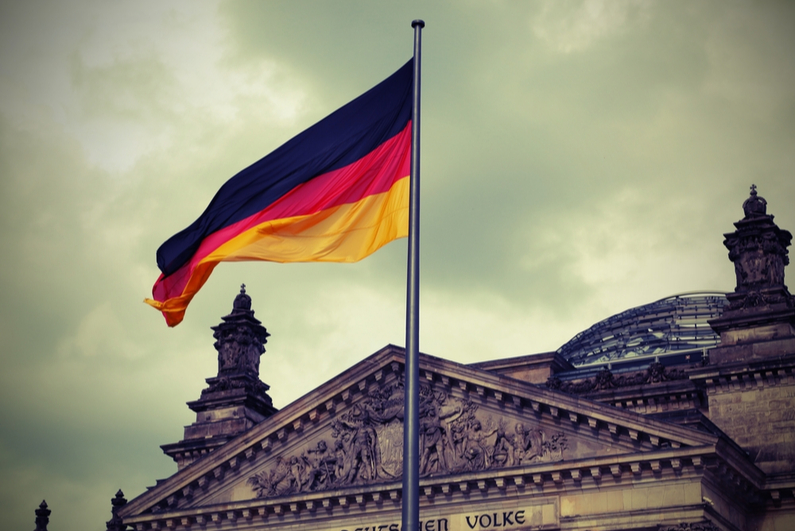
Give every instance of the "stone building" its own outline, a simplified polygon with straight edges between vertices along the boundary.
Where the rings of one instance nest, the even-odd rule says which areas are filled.
[[[744,207],[745,216],[724,239],[738,279],[733,293],[699,299],[701,326],[682,311],[693,299],[681,298],[621,316],[621,326],[578,336],[575,349],[466,365],[421,354],[421,527],[422,531],[545,530],[795,530],[795,301],[783,282],[791,234],[777,227],[754,188]],[[268,333],[254,315],[249,297],[242,288],[230,312],[214,330],[219,367],[198,400],[187,403],[197,416],[180,441],[162,447],[178,464],[178,472],[127,503],[114,502],[113,529],[168,530],[397,531],[400,527],[404,351],[389,344],[278,412],[257,372]],[[685,334],[693,341],[680,349]]]

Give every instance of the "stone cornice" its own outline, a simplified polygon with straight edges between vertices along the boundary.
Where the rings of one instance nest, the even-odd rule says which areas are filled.
[[[487,361],[468,364],[469,367],[492,372],[499,372],[507,369],[511,369],[523,367],[532,367],[546,365],[552,367],[552,372],[569,371],[576,368],[558,353],[554,351],[550,352]]]
[[[708,393],[716,393],[734,391],[750,388],[759,388],[779,385],[783,383],[795,383],[795,355],[787,355],[780,358],[751,363],[736,363],[725,365],[712,365],[691,371],[689,375],[691,380],[704,385]]]
[[[763,495],[757,482],[762,472],[751,472],[756,478],[746,478],[742,463],[739,469],[733,455],[728,455],[719,447],[707,446],[669,449],[640,454],[598,457],[567,462],[548,463],[502,470],[426,478],[420,481],[421,500],[423,504],[432,503],[435,498],[448,500],[451,496],[475,494],[486,495],[492,491],[501,492],[512,489],[528,496],[549,496],[571,489],[603,488],[613,484],[619,486],[627,481],[635,482],[667,480],[674,481],[683,476],[713,474],[713,480],[728,486],[747,497],[758,498]],[[357,506],[362,509],[370,505],[384,508],[400,508],[401,482],[390,482],[328,491],[252,500],[179,510],[169,510],[125,517],[125,523],[140,531],[169,528],[200,529],[209,522],[219,525],[225,522],[240,520],[262,522],[288,514],[316,513],[331,516],[352,506]]]

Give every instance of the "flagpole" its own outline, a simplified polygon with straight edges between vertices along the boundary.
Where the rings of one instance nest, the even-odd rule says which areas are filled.
[[[407,281],[405,386],[402,506],[402,531],[419,531],[419,350],[419,232],[420,210],[420,118],[421,56],[421,30],[425,25],[424,21],[418,19],[411,22],[414,32],[414,62],[412,120],[412,140],[410,178],[410,194]]]

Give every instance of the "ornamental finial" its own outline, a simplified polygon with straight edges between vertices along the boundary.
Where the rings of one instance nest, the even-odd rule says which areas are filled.
[[[744,219],[766,216],[766,200],[757,194],[757,186],[753,183],[750,188],[750,196],[743,204],[743,208],[745,216]]]
[[[51,513],[45,500],[40,503],[39,509],[35,510],[36,520],[35,519],[36,527],[36,531],[47,531],[47,527],[49,522],[49,517]]]
[[[246,293],[245,289],[246,285],[243,283],[241,285],[239,294],[236,297],[233,303],[233,314],[237,312],[251,312],[251,298]]]

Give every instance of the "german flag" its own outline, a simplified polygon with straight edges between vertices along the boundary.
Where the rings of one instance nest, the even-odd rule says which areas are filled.
[[[157,251],[157,264],[162,273],[153,287],[153,298],[144,301],[162,312],[169,326],[180,324],[190,301],[207,280],[217,264],[223,261],[263,260],[277,262],[354,262],[362,259],[392,240],[407,236],[411,142],[413,59],[387,79],[290,140],[262,159],[238,173],[222,186],[202,215],[187,228],[168,239]]]

